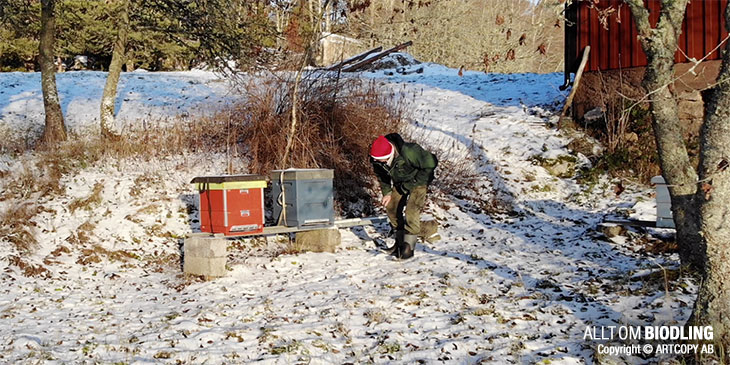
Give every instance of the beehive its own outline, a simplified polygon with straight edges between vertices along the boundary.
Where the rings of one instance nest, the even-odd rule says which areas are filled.
[[[313,226],[329,226],[334,224],[333,189],[333,182],[334,172],[330,169],[289,169],[285,170],[274,170],[271,174],[273,209],[274,217],[277,222],[281,221],[281,225],[292,227]]]
[[[246,174],[248,175],[229,175],[196,177],[191,181],[199,192],[199,207],[201,227],[201,232],[216,233],[222,233],[228,236],[233,236],[248,233],[258,233],[263,232],[264,222],[264,199],[263,190],[267,185],[266,176]]]

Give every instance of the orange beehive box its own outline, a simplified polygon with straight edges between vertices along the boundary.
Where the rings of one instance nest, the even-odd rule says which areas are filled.
[[[199,206],[201,231],[211,233],[221,233],[227,236],[231,236],[263,232],[264,224],[264,199],[263,190],[267,185],[266,176],[246,174],[248,175],[229,175],[196,177],[191,181],[199,192]]]

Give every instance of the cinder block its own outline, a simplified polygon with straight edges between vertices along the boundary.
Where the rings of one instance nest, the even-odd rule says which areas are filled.
[[[328,229],[313,230],[307,231],[297,232],[295,236],[295,247],[297,251],[304,252],[310,251],[313,252],[329,252],[334,253],[335,249],[341,244],[341,234],[337,228],[330,228]]]
[[[186,254],[184,258],[184,272],[188,274],[212,277],[222,277],[226,275],[226,257],[217,257],[211,258],[190,256]]]
[[[184,253],[187,258],[188,256],[195,257],[208,258],[221,257],[226,257],[227,240],[224,238],[219,238],[207,236],[208,237],[200,237],[192,236],[186,238],[184,242]]]

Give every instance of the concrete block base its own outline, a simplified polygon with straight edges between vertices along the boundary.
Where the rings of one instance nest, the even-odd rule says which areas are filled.
[[[203,257],[224,257],[227,255],[226,251],[228,242],[225,238],[220,238],[208,236],[193,236],[191,237],[187,237],[184,242],[184,252],[186,256]]]
[[[220,238],[205,236],[198,237],[194,236],[185,239],[184,244],[184,258],[183,271],[188,274],[210,277],[221,277],[226,275],[226,271],[227,253],[226,255],[227,241],[225,238]]]
[[[334,253],[336,248],[341,244],[341,234],[337,228],[330,228],[328,229],[324,229],[307,231],[297,232],[295,236],[295,249],[300,252],[329,252]]]
[[[226,266],[227,258],[225,257],[208,258],[200,257],[191,257],[186,255],[184,261],[184,272],[187,274],[197,275],[209,277],[222,277],[226,275]]]

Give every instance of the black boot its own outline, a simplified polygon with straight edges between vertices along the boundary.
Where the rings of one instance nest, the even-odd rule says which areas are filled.
[[[409,234],[405,235],[401,245],[398,247],[397,251],[398,253],[396,257],[400,259],[408,259],[413,257],[416,244],[417,236],[415,235]]]
[[[400,251],[400,247],[403,245],[405,234],[404,230],[396,230],[395,233],[395,242],[393,246],[389,248],[388,247],[385,251],[391,255],[398,257],[399,251]]]

